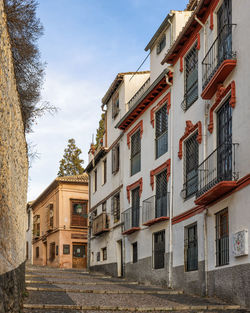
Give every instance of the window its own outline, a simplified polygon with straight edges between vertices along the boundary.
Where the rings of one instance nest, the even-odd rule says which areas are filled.
[[[106,201],[102,203],[102,212],[106,212],[107,210],[107,205]]]
[[[54,208],[52,203],[50,204],[49,205],[47,209],[47,214],[48,214],[47,218],[48,226],[48,230],[49,230],[53,229],[54,217]]]
[[[194,133],[194,134],[185,141],[185,162],[184,166],[185,174],[185,182],[184,186],[185,194],[185,198],[187,198],[192,195],[197,191],[198,187],[198,173],[197,173],[199,154],[199,149],[197,139],[197,132]]]
[[[36,258],[39,258],[39,247],[36,247]]]
[[[56,255],[58,255],[58,250],[59,252],[58,244],[56,247]]]
[[[114,174],[118,172],[119,170],[119,157],[120,151],[119,144],[117,144],[112,150],[112,173]]]
[[[168,120],[167,109],[167,105],[165,105],[155,113],[156,125],[156,135],[155,133],[156,139],[156,158],[158,158],[168,151],[168,146]]]
[[[153,244],[154,252],[153,250],[154,264],[154,269],[157,269],[164,268],[165,264],[165,230],[158,232],[153,235],[153,240],[154,240]]]
[[[157,175],[156,178],[156,195],[155,202],[156,200],[155,207],[155,216],[156,218],[164,216],[168,216],[168,199],[167,194],[168,196],[167,187],[167,172],[165,169],[164,171]]]
[[[63,247],[63,254],[67,255],[70,254],[70,245],[66,244],[64,244]]]
[[[119,111],[119,93],[117,93],[113,96],[112,101],[112,118],[114,118],[118,115]]]
[[[28,214],[28,229],[27,230],[31,229],[30,228],[31,215],[31,211],[29,209]]]
[[[133,252],[132,258],[133,256],[132,261],[133,263],[137,263],[138,259],[138,247],[137,242],[134,242],[132,245],[132,254]]]
[[[162,50],[163,50],[166,45],[166,37],[165,35],[161,37],[159,43],[157,45],[157,54],[160,54]]]
[[[97,252],[97,262],[101,261],[100,260],[100,252]]]
[[[189,51],[185,58],[185,88],[184,105],[183,109],[186,110],[198,99],[198,56],[197,43],[196,43],[193,48]]]
[[[106,158],[103,162],[103,184],[105,184],[107,180],[107,162]]]
[[[87,210],[87,202],[85,201],[75,200],[71,200],[71,226],[78,227],[82,227],[87,226],[87,217],[88,219]]]
[[[106,248],[102,248],[102,259],[103,261],[107,260],[107,248],[105,247]]]
[[[112,214],[114,217],[114,223],[118,222],[120,219],[120,194],[118,193],[115,195],[114,195],[111,201],[111,204]]]
[[[132,227],[139,227],[140,221],[139,223],[140,211],[140,187],[133,189],[131,195],[132,193]]]
[[[94,181],[93,184],[94,182],[93,188],[95,193],[97,190],[97,169],[95,169],[94,172]]]
[[[135,174],[141,170],[141,143],[140,130],[134,134],[132,135],[131,140],[131,176]]]
[[[226,208],[216,214],[216,266],[221,266],[229,264],[229,228],[228,213],[228,209]]]
[[[53,261],[55,258],[55,242],[51,242],[53,243],[50,243],[50,261]]]
[[[39,237],[40,235],[40,215],[36,215],[35,217],[34,215],[33,227],[33,231],[34,237]]]
[[[197,230],[197,224],[194,224],[194,225],[186,227],[185,230],[185,249],[186,267],[186,271],[191,271],[198,270],[198,249]]]

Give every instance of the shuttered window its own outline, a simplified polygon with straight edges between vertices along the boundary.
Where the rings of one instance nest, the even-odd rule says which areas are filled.
[[[118,193],[112,197],[111,202],[111,212],[114,218],[114,223],[117,223],[120,219],[120,194]]]
[[[140,130],[134,134],[132,135],[131,140],[131,176],[135,174],[141,170],[141,143]]]
[[[156,178],[156,206],[155,211],[156,209],[155,216],[156,218],[164,216],[168,216],[167,207],[168,209],[168,199],[167,194],[168,196],[167,189],[167,172],[165,169],[164,171],[157,175]]]
[[[112,173],[114,174],[118,172],[119,170],[119,166],[120,152],[120,148],[118,143],[112,150]]]
[[[156,158],[158,158],[162,155],[167,152],[168,148],[168,120],[167,109],[167,105],[165,105],[155,113],[156,127]]]
[[[132,227],[139,227],[139,223],[140,209],[140,189],[139,187],[133,190],[132,191]]]

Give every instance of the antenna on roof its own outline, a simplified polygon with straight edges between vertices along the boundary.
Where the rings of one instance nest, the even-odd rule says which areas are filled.
[[[149,56],[150,55],[150,51],[148,54],[140,65],[136,71],[132,76],[129,81],[131,81],[134,76],[139,70],[145,62]]]

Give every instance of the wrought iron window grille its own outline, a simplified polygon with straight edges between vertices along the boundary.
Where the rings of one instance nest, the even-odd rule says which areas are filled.
[[[225,209],[219,212],[215,215],[216,223],[215,232],[216,230],[216,266],[221,266],[230,264],[229,263],[229,225],[228,214],[228,210],[226,207]]]
[[[184,244],[185,248],[185,267],[186,271],[193,271],[198,270],[198,244],[197,229],[197,225],[196,223],[192,225],[185,228],[185,240]]]

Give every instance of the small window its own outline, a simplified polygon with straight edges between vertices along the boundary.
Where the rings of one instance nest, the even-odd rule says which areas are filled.
[[[56,255],[58,256],[59,249],[57,244],[56,249]]]
[[[113,217],[114,215],[114,223],[117,223],[120,219],[120,193],[115,194],[111,200],[111,209],[112,211],[111,210]]]
[[[113,96],[112,101],[112,118],[114,118],[118,115],[119,111],[119,93],[117,93]]]
[[[139,129],[139,131],[132,135],[131,140],[131,176],[135,174],[141,170],[141,134]]]
[[[100,260],[100,252],[97,252],[97,262],[101,261]]]
[[[64,244],[63,247],[63,254],[66,255],[70,254],[70,245],[66,244]]]
[[[36,258],[39,258],[39,247],[36,247]]]
[[[106,201],[102,203],[102,212],[106,212],[107,210],[107,202]]]
[[[216,214],[216,266],[221,266],[229,264],[229,225],[228,214],[228,210],[227,208],[223,210]]]
[[[194,225],[186,227],[185,230],[185,255],[186,271],[193,271],[198,270],[198,248],[197,229],[197,224],[194,224]]]
[[[166,267],[165,266],[165,231],[161,231],[156,233],[153,235],[153,250],[154,248],[153,254],[154,260],[153,265],[154,263],[154,269],[158,269]]]
[[[166,45],[166,37],[165,35],[161,37],[159,43],[157,45],[157,54],[160,54],[162,50],[163,50]]]
[[[50,261],[53,261],[55,258],[55,242],[51,242],[53,243],[50,243]]]
[[[155,138],[156,146],[156,158],[158,158],[168,151],[168,120],[167,109],[167,105],[165,105],[155,113],[155,117],[156,123],[155,133],[156,139]]]
[[[184,178],[185,182],[184,184],[185,198],[187,198],[195,194],[198,189],[198,173],[197,168],[198,170],[199,154],[199,146],[197,140],[197,132],[190,137],[185,141],[185,151]]]
[[[48,229],[51,230],[53,229],[54,219],[54,208],[52,202],[50,205],[49,203],[48,210],[48,227],[49,225]]]
[[[138,247],[137,242],[134,242],[132,245],[133,258],[132,261],[133,263],[137,263],[138,259]]]
[[[107,260],[107,248],[106,247],[102,249],[102,257],[103,261]]]
[[[197,42],[194,47],[189,51],[185,58],[185,95],[184,97],[183,108],[185,112],[198,98],[198,57]]]
[[[107,159],[103,160],[103,184],[105,184],[107,180],[107,160],[105,160]]]
[[[35,217],[34,215],[33,226],[33,231],[34,237],[39,237],[40,235],[40,215],[36,215]]]
[[[94,182],[92,183],[94,183],[93,187],[93,191],[96,192],[97,190],[97,169],[95,169],[94,172]]]
[[[120,151],[119,144],[117,144],[112,150],[112,173],[115,174],[119,171],[119,167]]]

